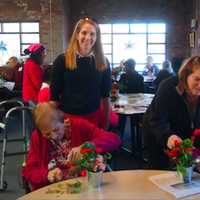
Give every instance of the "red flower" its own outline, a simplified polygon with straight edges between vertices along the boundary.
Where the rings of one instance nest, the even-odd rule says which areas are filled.
[[[178,148],[174,148],[170,150],[165,151],[167,152],[166,153],[169,157],[173,159],[177,158],[180,154],[180,149]]]
[[[187,152],[192,152],[193,148],[184,148],[184,151]]]
[[[175,140],[174,144],[175,142],[175,147],[179,147],[181,143],[181,141],[179,140]]]
[[[80,176],[85,177],[87,175],[87,171],[85,170],[83,170],[80,172]]]
[[[200,136],[200,129],[198,128],[197,128],[193,131],[192,135],[196,136]]]
[[[81,154],[90,153],[88,152],[93,152],[95,150],[93,148],[89,148],[85,147],[86,148],[81,148]]]

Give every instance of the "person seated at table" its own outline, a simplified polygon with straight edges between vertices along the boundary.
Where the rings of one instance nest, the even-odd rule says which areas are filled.
[[[23,170],[23,176],[26,181],[30,185],[32,190],[34,190],[55,182],[60,181],[64,179],[70,178],[67,170],[69,162],[75,160],[80,159],[81,155],[80,151],[80,147],[84,142],[89,141],[96,145],[99,153],[110,151],[117,149],[121,143],[117,135],[99,128],[95,125],[86,120],[76,116],[70,117],[65,117],[65,121],[61,111],[57,110],[53,102],[45,102],[37,104],[37,105],[33,113],[36,129],[32,132],[30,143],[29,150],[25,166]]]
[[[143,76],[138,73],[135,69],[136,63],[134,59],[129,59],[124,62],[125,69],[125,73],[124,73],[120,76],[119,85],[119,92],[122,93],[143,93],[144,91],[144,80]]]
[[[157,75],[159,72],[159,67],[158,69],[157,65],[153,64],[153,58],[152,56],[148,56],[147,59],[147,63],[143,70],[143,76],[151,76],[149,77],[153,76],[157,76]]]
[[[9,58],[5,66],[0,67],[0,76],[7,81],[15,82],[15,89],[21,89],[22,81],[22,66],[19,61],[17,57],[12,56],[12,57]]]
[[[190,138],[194,129],[200,127],[200,103],[199,99],[200,95],[200,56],[195,56],[186,60],[182,65],[178,72],[178,76],[173,76],[162,82],[152,102],[146,112],[144,116],[143,126],[146,139],[149,156],[149,160],[150,168],[155,169],[168,169],[170,164],[169,160],[167,156],[164,152],[167,148],[172,148],[175,146],[175,142],[186,138]]]
[[[43,102],[51,101],[50,100],[51,95],[50,92],[50,87],[52,72],[52,66],[48,65],[50,66],[46,66],[44,70],[43,78],[43,82],[41,86],[40,90],[38,94],[38,103]]]
[[[172,70],[171,62],[167,60],[162,63],[162,68],[159,72],[156,78],[153,82],[153,84],[155,88],[155,90],[157,90],[161,82],[166,79],[169,78],[169,77],[174,75],[173,68]]]
[[[144,91],[144,80],[143,76],[138,73],[135,69],[136,63],[134,59],[129,59],[124,62],[125,69],[125,73],[121,75],[119,82],[119,87],[120,93],[127,93],[125,94],[134,93],[143,93]],[[123,135],[125,127],[127,116],[125,115],[119,115],[119,127],[121,135],[121,138],[123,138]],[[131,121],[131,127],[135,127],[135,116],[132,116],[130,117]],[[135,134],[133,133],[132,133],[133,135]],[[134,130],[133,128],[132,130]]]

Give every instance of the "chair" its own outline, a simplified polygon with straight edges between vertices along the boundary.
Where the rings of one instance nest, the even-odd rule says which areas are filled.
[[[0,128],[2,129],[2,138],[3,136],[2,143],[3,141],[2,150],[1,168],[0,171],[0,191],[4,191],[7,187],[7,183],[4,179],[5,158],[9,156],[14,156],[19,155],[26,154],[27,150],[27,146],[29,141],[30,132],[31,133],[33,128],[32,117],[32,108],[25,106],[24,106],[23,102],[18,101],[14,100],[10,100],[8,101],[0,102],[0,107],[9,105],[14,104],[19,106],[15,106],[11,108],[7,111],[0,124]],[[23,144],[23,150],[14,152],[8,152],[7,149],[7,143],[9,143],[10,142],[22,142]],[[19,127],[15,127],[14,131],[18,133],[18,135],[13,138],[11,138],[10,130],[8,130],[12,127],[13,129],[13,120],[16,116],[17,118],[15,119],[19,122],[14,124]]]

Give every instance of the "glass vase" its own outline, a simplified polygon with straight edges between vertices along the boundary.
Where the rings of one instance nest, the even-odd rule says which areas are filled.
[[[98,172],[93,172],[89,171],[88,174],[88,182],[89,186],[94,187],[92,188],[97,188],[101,187],[103,180],[103,173],[102,171]]]
[[[187,184],[187,183],[191,183],[192,182],[193,168],[192,166],[190,167],[185,168],[185,173],[182,173],[182,176],[183,182]]]

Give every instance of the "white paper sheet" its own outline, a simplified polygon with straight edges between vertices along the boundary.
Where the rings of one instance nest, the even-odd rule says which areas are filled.
[[[172,194],[173,195],[178,199],[181,198],[200,193],[200,175],[196,173],[194,173],[192,181],[192,183],[186,184],[182,183],[181,179],[177,173],[175,172],[167,172],[169,173],[158,175],[152,176],[149,178],[150,180],[151,181],[161,189]]]

